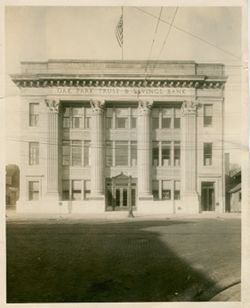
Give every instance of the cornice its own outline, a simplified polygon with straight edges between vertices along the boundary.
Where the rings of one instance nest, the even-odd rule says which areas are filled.
[[[198,88],[196,89],[210,88],[215,89],[224,87],[227,77],[209,77],[196,75],[190,76],[191,75],[183,76],[178,75],[172,76],[160,75],[147,78],[139,75],[135,76],[113,75],[114,76],[94,75],[87,75],[82,76],[78,75],[49,75],[41,74],[37,75],[21,74],[14,75],[10,75],[13,81],[19,88],[36,88],[59,87],[138,87],[151,87],[184,88]]]

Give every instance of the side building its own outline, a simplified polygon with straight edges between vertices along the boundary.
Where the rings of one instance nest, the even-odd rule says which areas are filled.
[[[17,206],[17,212],[28,212],[92,213],[116,210],[126,210],[130,207],[139,212],[160,213],[197,213],[207,211],[225,212],[224,189],[223,134],[224,106],[224,88],[226,80],[223,64],[199,64],[192,61],[99,61],[50,60],[46,62],[21,62],[21,74],[12,75],[12,80],[20,88],[21,104],[21,136],[20,197]]]

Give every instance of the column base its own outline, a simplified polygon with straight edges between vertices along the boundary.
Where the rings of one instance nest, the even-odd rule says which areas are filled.
[[[182,213],[192,214],[196,214],[200,213],[200,208],[198,194],[196,193],[185,193],[183,194],[182,203]]]

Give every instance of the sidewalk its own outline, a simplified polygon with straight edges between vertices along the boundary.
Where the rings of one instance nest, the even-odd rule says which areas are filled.
[[[52,223],[56,221],[59,222],[92,221],[98,221],[102,222],[109,221],[122,221],[155,220],[174,219],[172,220],[195,219],[241,219],[241,213],[222,213],[222,214],[211,212],[212,213],[189,214],[167,214],[165,213],[161,214],[139,213],[134,210],[134,217],[129,219],[127,211],[113,211],[101,213],[85,213],[77,214],[47,213],[18,213],[13,209],[6,209],[6,221],[9,222],[43,221],[51,222]]]

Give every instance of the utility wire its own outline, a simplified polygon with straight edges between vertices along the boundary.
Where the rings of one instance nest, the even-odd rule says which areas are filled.
[[[170,24],[168,28],[168,30],[163,43],[161,48],[158,54],[156,61],[158,61],[161,55],[167,41],[170,34],[171,29],[173,25],[175,19],[178,11],[178,7],[176,7],[173,17]],[[153,66],[151,73],[151,75],[152,75],[156,67],[156,62]]]
[[[159,24],[162,13],[163,7],[161,7],[158,19],[157,18],[157,22],[153,38],[150,49],[149,54],[147,60],[145,71],[145,75],[147,74],[147,70],[149,62],[149,61],[151,57],[152,52],[155,41],[157,35],[158,29]]]
[[[173,25],[172,26],[172,27],[179,31],[184,33],[197,39],[204,43],[213,47],[223,52],[224,53],[229,55],[235,58],[236,59],[241,60],[241,57],[234,54],[229,51],[222,48],[211,42],[210,42],[203,38],[195,34],[180,27]],[[136,9],[153,18],[157,18],[158,17],[153,14],[148,12],[138,7],[133,7]],[[170,25],[171,23],[161,18],[160,19],[161,23],[162,22]]]

